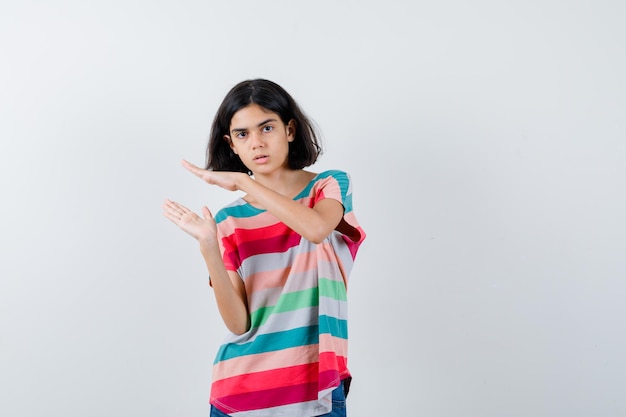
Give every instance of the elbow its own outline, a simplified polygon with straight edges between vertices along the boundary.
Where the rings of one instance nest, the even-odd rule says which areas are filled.
[[[245,322],[247,323],[231,323],[227,325],[228,330],[232,333],[238,336],[240,336],[244,334],[249,331],[250,327],[249,322]]]
[[[321,243],[325,240],[328,235],[326,234],[316,234],[314,235],[313,235],[306,237],[306,239],[316,245]]]
[[[332,232],[324,228],[319,227],[321,228],[314,230],[309,230],[307,234],[302,236],[306,239],[314,244],[319,244],[323,242],[329,235]]]

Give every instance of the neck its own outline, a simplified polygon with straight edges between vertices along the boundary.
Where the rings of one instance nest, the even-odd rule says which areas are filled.
[[[293,197],[302,189],[314,174],[300,169],[301,170],[283,170],[278,172],[274,172],[270,175],[256,174],[254,176],[255,181],[276,192],[288,197]]]

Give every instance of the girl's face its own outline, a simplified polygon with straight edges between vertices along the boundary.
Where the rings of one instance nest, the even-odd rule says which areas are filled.
[[[232,117],[228,135],[224,136],[234,153],[238,155],[245,166],[256,175],[264,175],[280,170],[288,169],[288,161],[289,143],[295,139],[295,121],[291,120],[288,124],[284,124],[279,115],[256,104],[251,104],[236,112]]]

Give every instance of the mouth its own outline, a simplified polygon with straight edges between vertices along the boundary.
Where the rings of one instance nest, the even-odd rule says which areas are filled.
[[[268,156],[266,155],[258,155],[253,158],[253,161],[258,162],[262,162],[268,159]]]

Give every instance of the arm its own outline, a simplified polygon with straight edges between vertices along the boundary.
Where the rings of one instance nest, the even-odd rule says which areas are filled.
[[[250,324],[250,316],[248,312],[247,298],[244,284],[239,275],[234,271],[227,271],[222,261],[220,251],[216,241],[204,241],[200,242],[200,250],[206,263],[219,312],[227,328],[234,334],[240,335],[249,330]]]
[[[324,199],[316,203],[314,207],[310,208],[295,201],[260,184],[245,174],[237,183],[237,187],[250,195],[261,205],[285,224],[304,238],[316,244],[321,243],[339,224],[343,216],[343,205],[335,199]]]
[[[332,199],[324,199],[320,201],[312,208],[307,207],[257,182],[244,173],[237,172],[213,171],[202,169],[184,160],[185,168],[208,183],[231,191],[240,190],[250,195],[268,211],[293,230],[304,238],[316,244],[321,243],[340,223],[343,217],[344,209],[339,201]]]
[[[233,271],[227,271],[222,261],[221,255],[217,238],[217,226],[207,206],[202,208],[203,218],[185,207],[167,199],[163,206],[165,216],[184,231],[198,240],[201,253],[205,261],[209,274],[220,314],[227,328],[235,334],[243,334],[249,329],[250,321],[247,303],[247,298],[243,282],[237,273]]]

